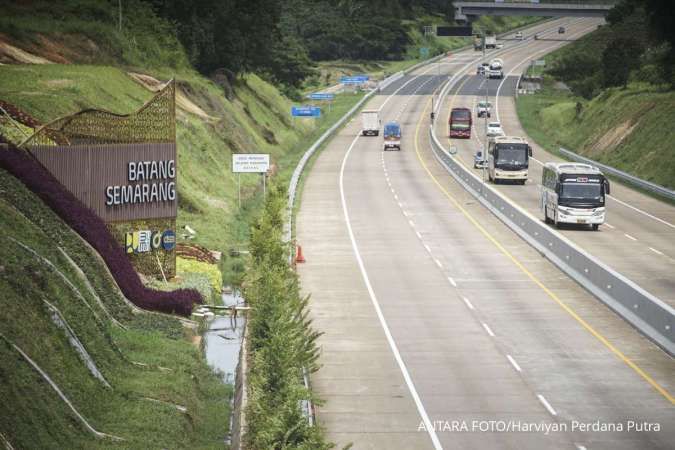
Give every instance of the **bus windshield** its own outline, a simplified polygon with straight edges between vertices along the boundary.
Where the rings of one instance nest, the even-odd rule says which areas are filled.
[[[470,128],[470,125],[467,123],[461,123],[453,122],[451,126],[452,129],[455,130],[465,130]]]
[[[496,147],[496,164],[524,165],[527,161],[528,150],[526,144],[498,144]]]
[[[561,197],[567,199],[582,200],[597,200],[601,198],[602,194],[602,185],[595,183],[566,183],[562,183]]]
[[[469,121],[471,117],[471,115],[470,111],[466,110],[456,110],[451,112],[451,120],[453,121],[457,120],[462,121]]]

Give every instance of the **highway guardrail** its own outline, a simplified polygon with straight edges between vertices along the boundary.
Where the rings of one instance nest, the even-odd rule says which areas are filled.
[[[667,198],[671,200],[675,200],[675,191],[669,189],[665,187],[639,178],[615,168],[584,157],[564,148],[560,147],[559,150],[561,154],[568,158],[578,162],[581,162],[596,166],[602,170],[606,174],[616,177],[625,182]]]
[[[545,224],[522,209],[463,166],[444,148],[430,126],[430,134],[433,153],[437,159],[455,179],[462,186],[503,222],[529,244],[587,290],[672,356],[675,355],[674,329],[675,325],[675,309],[643,289],[635,283],[606,265]]]

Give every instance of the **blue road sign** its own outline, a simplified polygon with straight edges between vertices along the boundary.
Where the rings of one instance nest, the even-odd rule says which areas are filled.
[[[335,96],[334,94],[330,93],[312,93],[307,96],[307,97],[314,100],[333,100]]]
[[[313,106],[292,106],[291,113],[293,117],[321,117],[321,108]]]
[[[362,84],[369,80],[369,76],[365,75],[358,75],[356,76],[345,76],[341,77],[340,82],[343,84]]]

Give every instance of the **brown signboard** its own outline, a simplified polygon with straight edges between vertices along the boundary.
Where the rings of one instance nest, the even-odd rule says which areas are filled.
[[[176,143],[140,143],[138,144],[81,144],[61,146],[31,146],[30,151],[57,179],[81,201],[107,222],[143,219],[176,217],[177,210],[176,161]]]

